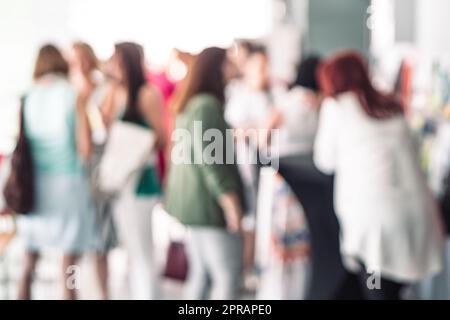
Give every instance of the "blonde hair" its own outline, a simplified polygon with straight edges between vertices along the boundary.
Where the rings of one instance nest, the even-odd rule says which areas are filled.
[[[87,62],[89,69],[90,70],[94,70],[98,69],[99,63],[94,51],[90,45],[84,42],[79,41],[74,43],[72,47],[73,47],[74,50],[79,52],[81,56],[81,59]]]

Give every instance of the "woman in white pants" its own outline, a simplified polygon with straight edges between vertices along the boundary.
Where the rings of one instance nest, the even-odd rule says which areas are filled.
[[[152,211],[159,200],[159,196],[137,197],[135,193],[135,188],[139,175],[135,174],[126,185],[115,202],[113,212],[114,218],[121,242],[127,253],[129,261],[128,279],[131,299],[143,300],[147,300],[159,298],[159,290],[157,272],[153,255]]]
[[[121,191],[116,200],[114,207],[114,214],[119,236],[127,252],[130,266],[129,275],[131,299],[153,299],[158,298],[158,286],[154,264],[152,242],[152,211],[160,196],[160,185],[154,159],[149,159],[147,165],[131,177]],[[102,109],[104,120],[108,127],[116,121],[130,122],[153,131],[156,137],[156,144],[157,148],[163,148],[165,135],[160,115],[162,99],[160,93],[153,87],[148,85],[145,77],[143,64],[144,60],[142,47],[133,43],[120,43],[115,46],[115,52],[111,60],[111,75],[116,83],[110,89]]]

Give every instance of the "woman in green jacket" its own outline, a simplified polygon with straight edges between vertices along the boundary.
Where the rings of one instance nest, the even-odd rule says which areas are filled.
[[[242,185],[234,159],[233,137],[223,117],[224,89],[230,68],[225,49],[209,48],[201,52],[194,63],[174,108],[177,114],[176,128],[172,136],[173,144],[171,163],[166,192],[166,210],[189,229],[187,243],[189,263],[189,271],[186,292],[188,299],[207,299],[208,279],[211,285],[211,299],[237,299],[239,293],[241,266],[241,251],[240,226],[243,202]]]

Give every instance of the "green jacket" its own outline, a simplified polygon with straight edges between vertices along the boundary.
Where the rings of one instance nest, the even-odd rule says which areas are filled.
[[[229,155],[233,161],[227,161],[225,150],[226,142],[230,143],[227,151],[235,151],[232,147],[233,141],[231,133],[225,131],[229,128],[224,119],[222,105],[214,96],[207,94],[198,94],[190,100],[184,112],[176,118],[176,129],[173,136],[173,145],[170,170],[167,182],[165,204],[166,210],[183,224],[187,225],[225,227],[224,213],[218,203],[218,199],[222,194],[232,191],[236,191],[244,206],[243,188],[233,154]],[[223,148],[216,147],[214,152],[210,151],[213,146],[218,146],[216,137],[220,132],[223,142]],[[208,131],[215,137],[206,139],[202,135],[209,129],[216,129]],[[217,160],[222,159],[221,163],[211,163],[213,158]],[[198,129],[201,122],[201,130]]]

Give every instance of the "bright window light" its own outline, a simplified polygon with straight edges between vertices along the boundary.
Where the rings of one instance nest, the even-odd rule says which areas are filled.
[[[155,1],[133,0],[99,1],[85,0],[72,0],[70,6],[69,28],[75,36],[92,43],[101,57],[107,57],[112,51],[111,45],[115,42],[123,40],[132,40],[140,43],[145,47],[148,57],[155,63],[161,63],[167,58],[170,51],[173,47],[192,52],[196,52],[208,46],[228,46],[236,38],[259,38],[265,36],[270,32],[272,25],[272,0],[173,0]]]
[[[127,40],[139,42],[144,46],[149,62],[155,65],[165,63],[172,48],[176,48],[187,51],[196,52],[208,46],[228,46],[236,38],[260,38],[268,35],[272,29],[272,0],[38,0],[21,0],[19,1],[0,1],[0,39],[3,45],[0,54],[0,137],[0,153],[9,152],[14,144],[14,135],[17,128],[16,109],[18,97],[25,92],[30,84],[34,62],[38,47],[47,42],[52,42],[66,49],[75,40],[82,40],[91,44],[101,59],[110,57],[115,42]]]

